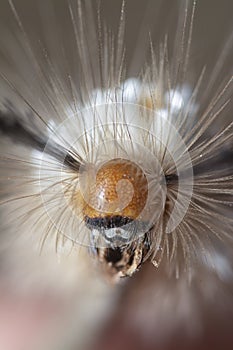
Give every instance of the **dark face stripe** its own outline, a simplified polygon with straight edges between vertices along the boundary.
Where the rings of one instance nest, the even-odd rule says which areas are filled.
[[[121,227],[130,223],[134,220],[132,219],[127,217],[119,216],[106,217],[102,218],[95,218],[85,217],[85,222],[88,228],[91,229],[96,229],[100,228],[104,229],[108,229]]]

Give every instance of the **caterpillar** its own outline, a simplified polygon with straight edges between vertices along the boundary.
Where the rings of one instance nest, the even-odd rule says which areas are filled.
[[[172,278],[192,280],[200,269],[206,269],[230,280],[232,272],[232,197],[233,191],[232,158],[233,124],[231,114],[232,75],[228,71],[222,77],[229,54],[232,36],[227,41],[217,62],[211,69],[198,63],[193,70],[193,34],[198,6],[196,1],[178,1],[178,16],[175,33],[171,30],[162,34],[158,41],[144,21],[138,37],[142,37],[134,48],[135,56],[131,57],[125,44],[127,33],[127,1],[119,1],[117,27],[115,31],[103,21],[101,5],[87,1],[50,1],[46,4],[36,3],[41,17],[34,12],[31,20],[35,20],[35,26],[25,19],[24,7],[10,0],[5,3],[11,22],[2,26],[1,51],[1,93],[0,130],[2,138],[1,167],[2,256],[15,244],[19,256],[12,259],[21,259],[22,252],[30,251],[32,242],[41,253],[53,244],[58,253],[71,249],[78,256],[80,247],[89,253],[105,276],[112,281],[119,281],[120,277],[130,277],[150,261],[154,266],[154,271],[162,269],[167,279]],[[148,1],[146,16],[153,22]],[[218,264],[220,260],[225,262],[225,269]]]

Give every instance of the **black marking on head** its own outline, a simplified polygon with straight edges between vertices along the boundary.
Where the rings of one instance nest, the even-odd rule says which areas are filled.
[[[108,229],[121,227],[126,225],[132,222],[134,220],[133,219],[126,217],[122,217],[124,216],[116,215],[118,216],[103,217],[91,218],[86,216],[85,218],[85,222],[88,228],[91,229]]]

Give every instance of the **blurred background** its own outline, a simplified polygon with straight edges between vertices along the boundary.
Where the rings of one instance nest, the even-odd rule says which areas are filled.
[[[133,277],[123,280],[117,285],[112,285],[102,276],[95,263],[84,249],[79,247],[71,250],[68,244],[59,254],[52,248],[56,243],[52,241],[48,249],[34,265],[35,254],[30,253],[22,265],[9,263],[16,250],[12,249],[0,254],[0,349],[9,350],[55,349],[78,350],[113,350],[124,349],[131,350],[214,349],[231,350],[233,342],[232,328],[233,324],[233,275],[231,270],[225,279],[203,266],[197,267],[191,286],[185,278],[168,277],[162,264],[158,270],[148,262]],[[201,92],[200,103],[203,109],[217,90],[233,74],[233,29],[232,24],[233,2],[229,0],[198,0],[196,8],[187,83],[192,86],[199,76],[202,68],[206,65],[206,72]],[[150,32],[155,51],[168,33],[170,55],[175,54],[174,41],[180,14],[184,8],[184,2],[165,0],[125,0],[126,23],[125,36],[127,76],[134,77],[138,75],[145,61],[149,60],[150,49],[147,32]],[[56,69],[67,65],[76,76],[75,71],[79,63],[74,55],[73,40],[70,35],[72,31],[68,9],[68,0],[14,0],[18,15],[32,44],[35,55],[40,59],[41,47],[46,47],[56,61]],[[8,77],[25,97],[47,116],[49,111],[43,106],[43,98],[35,92],[42,83],[37,81],[39,74],[34,74],[25,57],[27,44],[26,37],[21,35],[8,1],[0,0],[0,72]],[[122,2],[118,0],[101,0],[101,19],[114,34],[118,31]],[[212,127],[210,134],[232,121],[232,102]],[[0,87],[1,101],[7,98],[21,107],[21,101],[1,78]],[[1,138],[1,154],[15,154],[26,151]],[[67,52],[68,62],[63,62],[57,51],[57,36],[61,35],[61,39]],[[87,24],[96,21],[98,4],[93,0],[94,16],[87,15]],[[8,169],[1,169],[1,180],[7,171],[11,174],[13,170],[9,165]],[[1,214],[1,222],[3,227],[7,213],[3,210]],[[16,232],[21,228],[13,228]],[[232,161],[229,156],[227,161]]]

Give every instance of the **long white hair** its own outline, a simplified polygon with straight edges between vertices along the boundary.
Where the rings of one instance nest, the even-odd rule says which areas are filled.
[[[177,318],[184,323],[193,315],[188,328],[199,331],[201,310],[195,309],[199,299],[204,300],[211,285],[213,295],[219,295],[223,285],[232,286],[233,217],[232,213],[233,176],[232,169],[233,124],[231,114],[232,75],[227,66],[231,54],[232,32],[226,39],[219,56],[208,65],[199,58],[201,49],[197,40],[192,40],[198,9],[197,1],[182,1],[172,6],[169,12],[162,3],[158,12],[149,2],[142,6],[145,12],[133,45],[127,37],[130,30],[128,15],[132,9],[127,1],[117,4],[117,18],[112,25],[104,22],[104,5],[83,1],[36,3],[40,15],[32,11],[31,21],[26,19],[24,11],[30,4],[24,5],[8,0],[9,23],[2,25],[1,52],[1,87],[0,130],[2,134],[1,175],[2,217],[1,250],[7,264],[28,264],[24,261],[36,261],[40,267],[43,259],[38,261],[38,251],[49,260],[53,250],[60,259],[72,254],[72,273],[68,282],[85,277],[86,273],[76,273],[76,264],[90,263],[93,257],[100,263],[91,269],[102,268],[103,274],[119,281],[119,276],[141,275],[150,261],[154,266],[149,278],[159,284],[151,283],[148,293],[158,290],[151,302],[155,311],[151,318],[152,325],[163,311],[167,316],[161,329],[173,329],[176,322],[171,316],[172,305],[182,296]],[[144,298],[134,309],[134,323],[143,324],[143,310],[148,310]],[[110,184],[115,183],[117,200],[106,199]],[[159,302],[167,292],[171,304],[163,309]],[[164,14],[165,30],[161,31],[161,19],[159,13]],[[198,286],[199,278],[209,280],[204,285]],[[137,211],[133,209],[137,199]],[[163,276],[158,282],[157,274]],[[64,276],[68,268],[65,264]]]

